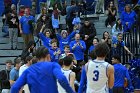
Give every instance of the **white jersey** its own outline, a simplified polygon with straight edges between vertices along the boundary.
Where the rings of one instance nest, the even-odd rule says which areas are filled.
[[[88,65],[87,68],[87,88],[86,93],[109,93],[108,87],[108,83],[107,70],[109,63],[103,61],[101,62],[94,60],[95,61],[90,60]]]
[[[62,72],[65,76],[68,81],[69,83],[70,81],[70,74],[72,71],[71,70],[67,70],[61,69]],[[59,83],[60,82],[57,82],[58,88],[58,92],[61,93],[67,93],[61,86]]]

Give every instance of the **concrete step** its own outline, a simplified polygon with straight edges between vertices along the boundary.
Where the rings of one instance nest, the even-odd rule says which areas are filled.
[[[0,40],[0,44],[5,44],[9,43],[9,38],[6,38],[0,37],[1,39]],[[19,43],[23,43],[23,38],[22,37],[18,37],[18,41]]]
[[[21,55],[22,51],[23,50],[0,50],[0,57],[16,57],[20,55]]]
[[[14,59],[17,57],[1,57],[0,60],[0,64],[5,64],[5,61],[8,60],[12,60],[13,64],[14,63]]]
[[[11,49],[11,45],[9,44],[0,44],[0,50],[10,50]],[[17,45],[18,50],[22,50],[24,47],[23,48],[24,44],[22,43],[18,43],[18,47]]]

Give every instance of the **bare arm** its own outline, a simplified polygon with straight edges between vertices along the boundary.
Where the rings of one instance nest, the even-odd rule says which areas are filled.
[[[108,87],[111,88],[114,86],[114,67],[111,65],[109,65],[108,70]]]
[[[124,45],[124,49],[130,54],[132,54],[129,49],[125,46]]]
[[[75,88],[74,84],[75,78],[76,76],[74,72],[73,71],[70,75],[70,85],[75,92]]]
[[[19,26],[20,34],[22,34],[22,28],[20,23]]]
[[[11,86],[16,82],[12,80],[11,80],[9,80]]]

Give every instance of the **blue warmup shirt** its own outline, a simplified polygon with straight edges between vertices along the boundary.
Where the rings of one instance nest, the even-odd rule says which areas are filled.
[[[69,93],[74,93],[68,82],[66,78],[61,71],[61,67],[56,63],[52,62],[39,62],[31,66],[26,70],[25,70],[21,76],[15,83],[12,87],[11,89],[11,93],[19,93],[19,91],[23,85],[28,84],[30,91],[30,93],[58,93],[57,86],[57,79],[61,85],[65,90],[66,88],[66,92]]]
[[[76,60],[84,60],[84,51],[86,50],[86,46],[84,41],[82,40],[79,41],[80,43],[83,47],[82,49],[79,45],[77,46],[76,47],[76,48],[72,50],[72,47],[77,43],[74,39],[74,41],[71,41],[70,44],[70,48],[71,52],[73,52],[76,58]]]
[[[65,45],[69,45],[69,43],[70,43],[72,38],[75,36],[76,32],[73,31],[72,33],[65,38],[64,38],[59,34],[57,32],[56,36],[59,42],[59,47],[62,52],[64,52],[64,47]]]
[[[124,87],[124,83],[125,79],[123,78],[127,78],[128,82],[129,85],[127,86],[131,87],[132,85],[131,81],[127,68],[121,64],[117,64],[113,65],[114,67],[114,79],[115,77],[114,87]]]
[[[51,58],[52,63],[53,62],[57,62],[58,64],[59,58],[59,56],[62,54],[56,55],[54,55],[54,52],[58,52],[56,51],[61,50],[59,48],[55,49],[50,48],[49,51]]]
[[[29,20],[32,20],[34,23],[35,20],[33,16],[27,16],[29,17],[23,16],[22,16],[20,20],[20,23],[22,28],[23,34],[28,34],[32,33],[30,30],[30,25],[28,23]]]
[[[51,39],[47,37],[41,32],[39,34],[40,38],[43,42],[43,45],[48,49],[52,48],[51,47],[51,43],[50,45],[51,42]]]

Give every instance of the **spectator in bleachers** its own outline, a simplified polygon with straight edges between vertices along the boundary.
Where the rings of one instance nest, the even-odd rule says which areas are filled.
[[[112,63],[114,67],[114,72],[115,70],[114,74],[115,80],[113,89],[113,93],[125,93],[125,88],[128,87],[132,92],[133,90],[133,88],[130,76],[129,77],[129,73],[126,67],[121,64],[121,58],[119,54],[117,55],[113,55],[112,59]],[[127,82],[128,86],[124,86],[125,82]]]
[[[73,26],[72,22],[75,16],[75,12],[79,10],[77,10],[76,2],[73,0],[71,2],[71,6],[67,6],[66,11],[67,15],[66,16],[66,22],[68,26],[68,31],[70,34],[73,30],[73,28],[74,24]]]
[[[19,75],[19,69],[21,65],[21,59],[19,58],[15,58],[14,61],[14,67],[10,72],[10,77],[9,82],[10,80],[10,84],[12,87],[17,79],[18,79]]]
[[[9,35],[10,41],[11,49],[17,49],[18,39],[18,32],[19,20],[17,15],[15,11],[12,12],[12,14],[11,12],[7,18],[7,23],[9,26]]]
[[[108,11],[107,9],[108,13],[107,16],[108,16],[105,22],[105,26],[108,27],[112,27],[113,26],[115,21],[116,21],[117,10],[115,6],[113,1],[111,1],[108,6]]]
[[[126,4],[125,0],[118,0],[118,12],[120,17],[121,15],[122,11],[123,12],[126,5]]]
[[[125,7],[125,11],[123,13],[122,11],[121,18],[122,23],[124,30],[124,32],[130,32],[130,31],[132,27],[135,23],[136,15],[136,13],[132,10],[131,9],[130,5],[126,5]]]
[[[19,20],[23,15],[24,17],[25,6],[24,5],[20,5],[19,10]]]
[[[58,6],[56,2],[53,7],[52,19],[52,23],[53,29],[58,29],[59,27],[59,23],[60,11],[58,8]]]
[[[37,20],[34,33],[36,37],[37,36],[38,36],[39,33],[43,25],[45,26],[42,31],[43,33],[45,29],[51,29],[52,27],[52,25],[51,20],[49,16],[45,14],[44,15],[42,14],[38,20]]]
[[[75,34],[75,40],[70,42],[70,46],[71,52],[75,55],[77,62],[77,66],[79,66],[79,65],[84,59],[84,53],[86,49],[86,45],[84,41],[82,40],[80,40],[80,34]]]
[[[114,51],[113,49],[113,54],[117,54],[122,55],[122,54],[123,49],[122,51],[123,47],[129,54],[133,55],[125,45],[125,42],[123,40],[123,34],[122,33],[118,33],[117,38],[117,40],[114,40],[113,43]]]
[[[94,38],[92,43],[94,44],[92,45],[91,45],[88,51],[88,55],[89,54],[94,50],[96,45],[99,43],[99,39],[98,38]]]
[[[51,41],[52,39],[50,37],[51,33],[50,29],[48,29],[46,28],[43,32],[43,30],[46,25],[43,25],[40,31],[39,36],[43,43],[43,47],[44,46],[49,49],[51,49]]]
[[[118,33],[123,33],[123,28],[122,23],[120,18],[118,18],[116,22],[112,28],[112,41],[116,40],[117,38]]]
[[[108,46],[111,51],[111,48],[112,40],[109,33],[110,32],[105,31],[103,34],[103,36],[101,40],[101,42],[106,43]],[[105,59],[105,61],[111,63],[111,52],[110,50]]]
[[[41,13],[37,15],[36,21],[39,21],[37,20],[41,19],[42,14],[43,15],[46,15],[47,13],[47,8],[46,7],[42,7],[41,12]]]
[[[22,16],[20,20],[19,28],[20,30],[20,35],[21,33],[23,38],[24,44],[24,46],[27,47],[27,43],[28,45],[29,41],[34,40],[33,35],[33,28],[32,24],[35,20],[33,16],[30,15],[30,10],[31,9],[27,8],[25,10],[25,16]]]
[[[66,30],[62,30],[60,35],[56,30],[56,36],[59,42],[59,47],[62,53],[64,52],[64,47],[65,45],[69,45],[69,44],[74,36],[75,36],[77,27],[74,27],[74,31],[68,35],[68,32]]]
[[[4,70],[0,71],[0,83],[2,91],[1,93],[10,93],[10,85],[9,78],[9,74],[11,70],[12,62],[11,60],[6,60],[5,65],[6,65]]]
[[[93,39],[96,35],[96,30],[94,26],[94,24],[93,24],[86,18],[83,25],[82,25],[80,29],[80,33],[79,34],[81,35],[82,39],[82,41],[83,39],[86,44],[86,49],[85,54],[88,54],[88,50],[91,45],[92,45],[92,41]],[[85,56],[85,58],[87,62],[87,58]]]
[[[57,41],[58,40],[54,39],[52,40],[51,41],[51,49],[50,47],[49,52],[51,56],[51,61],[54,62],[59,62],[59,56],[61,55],[61,51],[59,47],[58,49],[57,42]]]

